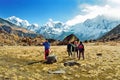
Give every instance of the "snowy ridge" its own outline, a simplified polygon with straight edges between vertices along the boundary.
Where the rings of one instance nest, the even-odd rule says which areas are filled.
[[[77,37],[79,37],[80,40],[83,40],[96,39],[102,36],[107,32],[114,28],[115,27],[119,24],[120,24],[120,20],[117,20],[103,16],[98,16],[95,18],[86,20],[85,22],[78,24],[73,27],[69,30],[69,32],[73,32]]]
[[[66,24],[59,22],[56,23],[51,20],[49,22],[50,25],[46,24],[46,26],[43,26],[41,30],[40,28],[41,31],[37,31],[40,32],[44,31],[45,32],[40,34],[43,34],[46,38],[59,39],[57,40],[62,40],[67,36],[71,34],[75,34],[81,41],[86,40],[92,39],[96,39],[102,36],[107,32],[114,28],[115,27],[119,24],[120,24],[120,20],[113,18],[108,17],[101,15],[99,16],[98,16],[92,19],[88,19],[82,23],[76,24],[78,25],[70,26],[66,26]]]
[[[37,33],[41,34],[46,38],[55,39],[59,38],[57,37],[60,36],[63,32],[68,30],[69,27],[67,26],[63,23],[59,21],[54,21],[51,19],[49,19],[49,20],[46,24],[42,26],[37,30],[36,31]]]
[[[120,20],[119,19],[111,18],[113,17],[108,17],[101,15],[99,16],[98,16],[92,19],[88,19],[82,23],[77,24],[72,26],[68,26],[64,23],[59,21],[53,21],[52,19],[48,19],[50,20],[45,24],[41,26],[40,26],[37,24],[30,24],[27,20],[23,20],[14,16],[8,18],[7,20],[15,24],[25,28],[28,30],[33,31],[44,36],[46,38],[59,40],[63,40],[66,37],[71,34],[75,34],[79,39],[83,41],[83,40],[96,39],[102,36],[107,32],[114,28],[115,27],[119,24],[120,24]]]
[[[38,28],[38,24],[30,24],[27,20],[23,20],[17,17],[13,16],[10,17],[5,20],[7,20],[12,23],[15,24],[20,27],[26,28],[27,30],[34,31]]]
[[[27,20],[23,20],[17,17],[13,16],[12,16],[8,18],[7,19],[7,20],[14,24],[18,25],[16,26],[21,26],[26,28],[26,27],[30,25],[30,24]]]

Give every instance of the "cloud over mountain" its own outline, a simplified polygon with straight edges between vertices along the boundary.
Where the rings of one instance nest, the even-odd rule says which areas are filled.
[[[71,26],[85,21],[85,20],[94,18],[99,15],[103,15],[108,16],[113,18],[117,18],[120,19],[120,13],[119,15],[120,11],[120,9],[119,11],[120,7],[119,4],[120,6],[120,1],[118,0],[105,0],[107,1],[103,1],[105,2],[98,5],[83,4],[80,4],[79,9],[80,7],[80,14],[76,15],[73,19],[67,21],[66,24]],[[102,2],[103,0],[100,1]]]

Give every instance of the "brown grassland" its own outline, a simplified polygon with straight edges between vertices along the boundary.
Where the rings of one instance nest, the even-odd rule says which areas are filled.
[[[109,42],[107,43],[86,43],[84,44],[85,48],[85,60],[74,58],[68,57],[66,50],[66,46],[51,46],[51,54],[53,54],[57,56],[57,62],[52,64],[44,64],[44,47],[42,46],[0,46],[0,80],[120,80],[120,43],[118,42]],[[81,66],[74,65],[76,66],[65,66],[63,65],[65,61],[71,61],[69,60],[73,60],[79,63],[80,65]],[[51,71],[55,71],[56,70],[63,70],[66,72],[62,74],[51,74],[47,72]],[[97,56],[96,54],[102,54],[101,56]]]

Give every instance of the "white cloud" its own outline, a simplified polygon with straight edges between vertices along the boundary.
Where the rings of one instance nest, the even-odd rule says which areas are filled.
[[[71,26],[72,25],[73,25],[83,22],[87,19],[90,19],[95,17],[99,15],[105,15],[110,17],[114,17],[120,19],[120,8],[119,4],[120,6],[120,1],[118,0],[107,0],[105,5],[101,6],[97,5],[90,5],[86,4],[80,5],[81,11],[83,14],[84,12],[84,15],[80,15],[82,14],[76,16],[72,19],[66,22],[66,24]]]
[[[115,6],[119,6],[120,5],[120,1],[118,0],[107,0],[107,4],[112,5],[114,7]]]

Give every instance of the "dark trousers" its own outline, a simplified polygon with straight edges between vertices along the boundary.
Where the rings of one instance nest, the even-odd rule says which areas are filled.
[[[72,56],[72,51],[68,51],[68,56]]]
[[[78,59],[78,55],[79,51],[77,47],[75,47],[74,50],[74,58],[77,52],[77,57]]]
[[[78,59],[82,58],[81,57],[81,54],[84,61],[84,50],[79,50],[78,55]]]
[[[76,48],[77,57],[78,59],[79,54],[79,50],[77,49]]]

